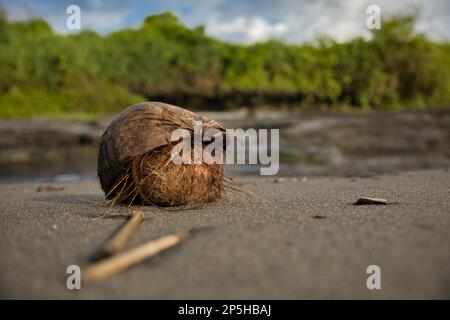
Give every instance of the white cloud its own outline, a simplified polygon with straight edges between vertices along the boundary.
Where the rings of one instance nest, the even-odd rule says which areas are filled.
[[[257,34],[270,34],[290,42],[299,42],[310,41],[318,35],[328,35],[340,41],[344,41],[360,35],[367,36],[369,32],[366,27],[366,7],[372,4],[380,5],[382,17],[387,17],[395,13],[408,13],[419,7],[421,14],[416,28],[437,39],[450,39],[450,0],[401,0],[397,1],[387,0],[324,0],[320,1],[302,0],[240,0],[235,2],[230,0],[210,0],[206,1],[196,0],[165,0],[164,3],[168,3],[167,8],[177,11],[190,26],[201,24],[205,24],[209,34],[228,40],[249,42],[265,38]],[[184,14],[177,6],[181,3],[191,6],[190,13]],[[274,26],[270,21],[275,21],[282,26],[282,31],[271,32]],[[257,22],[256,18],[261,18],[265,22],[261,23]],[[255,37],[251,36],[251,30],[255,30]],[[268,28],[260,26],[264,24],[268,24]]]
[[[380,7],[382,16],[386,17],[394,13],[407,12],[419,7],[421,14],[416,28],[435,39],[450,39],[450,0],[444,0],[319,0],[315,1],[309,0],[154,0],[78,0],[82,9],[82,28],[91,28],[102,33],[110,32],[125,27],[139,25],[145,16],[169,10],[175,13],[189,26],[205,25],[207,33],[225,40],[248,43],[260,41],[273,37],[296,43],[313,40],[317,35],[328,35],[340,41],[344,41],[359,35],[367,36],[366,20],[366,7],[374,3]],[[27,0],[3,1],[11,17],[22,19],[32,16],[40,15],[47,19],[58,32],[69,32],[65,27],[65,6],[72,3],[72,0],[62,0],[58,1],[48,0],[35,1]]]
[[[206,31],[210,34],[218,36],[230,36],[250,43],[267,40],[267,39],[278,36],[286,32],[288,28],[286,24],[280,22],[272,24],[269,23],[261,17],[258,16],[249,18],[250,17],[240,16],[227,21],[219,21],[215,16],[209,19],[206,24]]]

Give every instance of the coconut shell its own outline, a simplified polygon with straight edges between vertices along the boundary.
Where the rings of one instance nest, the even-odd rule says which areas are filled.
[[[179,107],[159,102],[145,102],[130,106],[116,116],[106,130],[102,136],[100,144],[98,160],[98,177],[103,191],[108,195],[117,182],[120,177],[129,166],[134,158],[147,153],[159,147],[167,145],[170,141],[173,130],[181,128],[189,130],[193,132],[195,121],[202,121],[204,131],[209,128],[213,128],[224,132],[225,130],[219,123]]]

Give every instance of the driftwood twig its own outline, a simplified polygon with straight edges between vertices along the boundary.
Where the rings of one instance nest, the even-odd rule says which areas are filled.
[[[123,250],[129,241],[132,236],[136,231],[144,217],[144,212],[139,210],[133,210],[130,218],[122,227],[99,251],[95,256],[95,260],[103,259],[103,258],[111,256]]]
[[[165,236],[138,246],[100,261],[88,267],[82,271],[82,281],[87,282],[92,282],[100,280],[122,271],[159,253],[176,245],[185,239],[185,235],[177,233]]]

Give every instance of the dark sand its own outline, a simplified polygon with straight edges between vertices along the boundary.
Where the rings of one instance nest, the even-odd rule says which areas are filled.
[[[123,223],[123,218],[93,219],[106,209],[90,202],[103,199],[97,182],[53,183],[64,191],[35,192],[41,182],[0,184],[0,298],[180,298],[184,299],[259,298],[450,298],[450,172],[446,170],[431,170],[363,178],[299,178],[295,181],[289,178],[276,184],[273,178],[239,178],[245,187],[267,197],[268,203],[243,195],[231,195],[202,209],[171,212],[154,208],[144,208],[147,217],[132,241],[131,246],[174,232],[198,228],[188,240],[180,246],[102,282],[84,286],[79,292],[66,289],[66,266],[73,264],[87,266],[89,255]],[[366,286],[366,267],[372,264],[380,265],[382,290],[368,290]],[[384,197],[393,204],[385,206],[354,206],[350,204],[360,196]],[[114,213],[127,213],[131,209],[119,208]]]

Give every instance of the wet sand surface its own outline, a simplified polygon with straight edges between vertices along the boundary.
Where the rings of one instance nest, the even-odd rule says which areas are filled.
[[[361,178],[303,177],[281,179],[254,177],[238,177],[236,181],[267,200],[231,193],[225,198],[196,210],[170,211],[144,206],[146,218],[129,245],[133,246],[170,233],[191,231],[191,236],[179,246],[101,282],[84,285],[81,290],[69,291],[66,286],[66,267],[73,264],[85,267],[91,254],[126,220],[122,216],[139,207],[113,209],[111,214],[119,216],[95,220],[108,209],[96,202],[102,202],[102,193],[96,181],[50,183],[62,190],[36,192],[42,182],[0,183],[0,298],[52,298],[83,299],[100,298],[175,299],[270,298],[277,299],[326,298],[450,298],[450,173],[446,168]],[[381,269],[381,290],[368,290],[366,267],[377,264]],[[389,205],[356,206],[351,204],[360,196],[379,197],[389,200]]]

